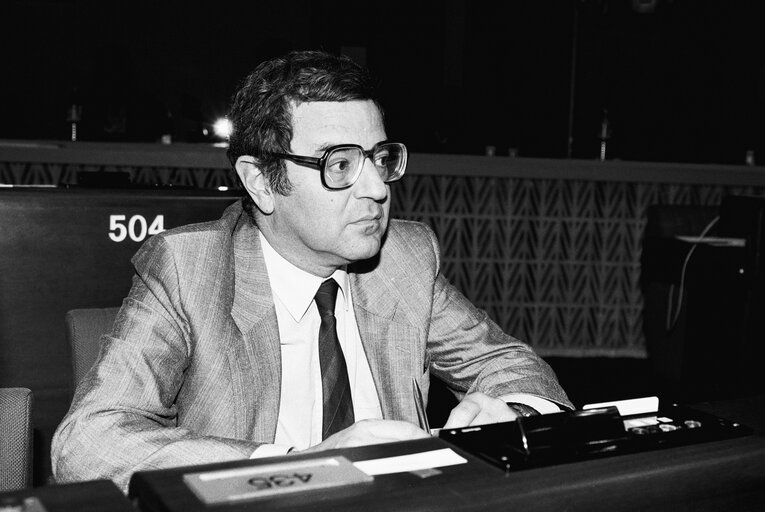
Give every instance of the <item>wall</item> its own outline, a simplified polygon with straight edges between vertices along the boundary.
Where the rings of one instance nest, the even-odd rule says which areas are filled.
[[[765,169],[756,167],[575,160],[555,160],[453,155],[413,154],[405,178],[392,186],[392,215],[427,222],[434,228],[442,244],[445,274],[475,303],[484,308],[504,329],[533,345],[542,355],[645,357],[645,342],[642,329],[642,295],[639,287],[641,243],[647,207],[652,204],[715,205],[728,193],[765,194]],[[63,185],[76,183],[78,173],[85,170],[124,171],[137,183],[210,189],[222,186],[237,187],[237,183],[221,148],[204,145],[178,144],[170,146],[84,143],[8,143],[0,144],[0,183]]]

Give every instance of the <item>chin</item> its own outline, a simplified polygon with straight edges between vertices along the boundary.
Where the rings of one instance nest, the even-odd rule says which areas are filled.
[[[380,237],[365,237],[365,240],[361,241],[355,245],[354,250],[350,251],[349,250],[348,259],[351,262],[366,260],[374,257],[379,253],[381,246],[381,242]]]

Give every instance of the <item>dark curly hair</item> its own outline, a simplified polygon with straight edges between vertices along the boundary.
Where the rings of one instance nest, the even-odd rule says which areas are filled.
[[[257,159],[258,163],[272,190],[283,195],[289,194],[291,188],[283,160],[273,156],[273,152],[289,152],[292,135],[292,106],[305,102],[332,101],[373,100],[382,113],[369,72],[347,57],[334,55],[321,51],[295,51],[284,56],[260,63],[242,82],[233,97],[228,117],[233,126],[227,155],[233,167],[240,156],[249,155]],[[245,208],[252,217],[253,202],[245,189],[244,194]]]

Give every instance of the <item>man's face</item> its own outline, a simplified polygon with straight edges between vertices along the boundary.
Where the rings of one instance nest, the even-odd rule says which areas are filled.
[[[274,210],[268,220],[274,240],[268,239],[283,256],[297,266],[316,275],[326,276],[342,265],[374,256],[380,249],[382,238],[387,228],[391,189],[382,180],[368,158],[358,179],[350,188],[339,190],[324,189],[319,171],[286,161],[287,175],[294,188],[287,196],[274,194]],[[327,147],[340,144],[357,144],[368,150],[386,138],[380,111],[372,101],[348,101],[344,102],[315,102],[303,103],[293,108],[293,135],[290,152],[299,155],[321,157]]]

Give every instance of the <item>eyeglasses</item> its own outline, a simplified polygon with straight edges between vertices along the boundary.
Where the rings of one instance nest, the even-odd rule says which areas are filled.
[[[364,150],[361,146],[350,144],[336,145],[328,148],[320,158],[284,153],[274,153],[274,155],[300,165],[312,168],[320,171],[323,186],[328,189],[342,189],[350,187],[356,182],[362,171],[365,161],[368,157],[374,165],[381,179],[386,183],[396,181],[402,177],[407,166],[408,153],[404,143],[386,142],[377,143],[371,150]]]

